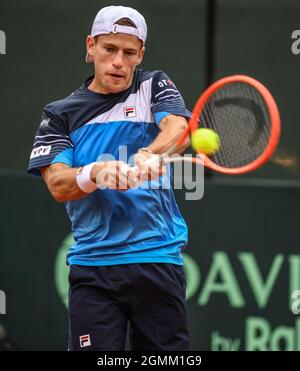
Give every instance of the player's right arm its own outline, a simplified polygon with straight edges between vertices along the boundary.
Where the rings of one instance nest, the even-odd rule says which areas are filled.
[[[78,186],[76,179],[76,175],[79,168],[72,168],[65,164],[61,163],[57,163],[44,167],[40,169],[41,175],[47,186],[50,192],[57,202],[64,202],[72,200],[76,200],[87,196],[87,193],[83,192]]]
[[[46,183],[50,192],[57,201],[63,202],[80,199],[97,190],[98,185],[102,189],[108,188],[123,191],[136,186],[129,177],[127,171],[128,167],[125,163],[118,161],[99,162],[88,164],[85,163],[74,166],[74,147],[69,134],[69,129],[65,115],[56,101],[46,106],[43,111],[41,123],[36,133],[30,158],[28,168],[29,174],[41,175]]]

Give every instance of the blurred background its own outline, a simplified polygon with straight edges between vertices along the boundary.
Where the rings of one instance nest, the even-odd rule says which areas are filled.
[[[27,166],[36,129],[39,125],[43,106],[51,101],[63,98],[77,88],[92,72],[92,67],[85,64],[85,40],[97,11],[106,5],[125,5],[134,7],[144,15],[147,21],[149,34],[142,68],[151,70],[162,69],[172,78],[184,97],[189,110],[206,86],[219,78],[233,74],[247,74],[259,80],[269,88],[278,103],[282,121],[282,135],[277,152],[267,164],[257,171],[241,176],[225,176],[215,173],[207,173],[203,200],[185,201],[184,191],[176,191],[176,198],[189,227],[190,242],[185,254],[185,268],[188,284],[187,291],[192,350],[300,350],[300,305],[297,301],[297,292],[300,288],[299,212],[300,198],[300,127],[299,120],[300,54],[294,54],[292,33],[300,28],[300,2],[296,0],[157,0],[98,1],[91,0],[87,3],[79,0],[52,1],[30,0],[19,2],[0,0],[0,29],[6,37],[5,50],[0,49],[0,76],[0,126],[2,138],[0,149],[0,203],[1,207],[0,266],[0,349],[41,350],[67,350],[67,319],[66,301],[68,269],[65,265],[65,254],[72,241],[69,222],[63,205],[56,203],[41,180],[27,175]]]

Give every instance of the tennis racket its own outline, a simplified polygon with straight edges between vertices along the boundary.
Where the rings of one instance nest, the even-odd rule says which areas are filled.
[[[159,155],[159,159],[164,164],[181,161],[187,161],[202,165],[220,173],[231,174],[241,174],[255,170],[267,162],[274,152],[279,142],[281,128],[279,111],[276,103],[271,93],[262,83],[251,77],[244,75],[233,75],[217,81],[204,91],[196,103],[191,118],[188,123],[188,127],[174,145],[165,153]],[[200,156],[191,157],[177,156],[168,156],[172,153],[176,152],[176,148],[199,127],[212,129],[217,132],[220,138],[221,147],[213,156],[208,156],[198,152]]]

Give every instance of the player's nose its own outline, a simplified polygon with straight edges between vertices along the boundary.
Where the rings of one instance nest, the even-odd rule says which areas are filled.
[[[114,61],[113,59],[113,63],[114,67],[118,68],[122,68],[124,65],[124,55],[122,51],[120,50],[115,56]]]

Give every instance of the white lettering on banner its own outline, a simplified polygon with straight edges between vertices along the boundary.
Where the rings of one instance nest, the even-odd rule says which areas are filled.
[[[300,314],[300,290],[294,290],[291,295],[292,302],[291,309],[293,313],[293,314],[297,315]]]
[[[291,50],[294,55],[296,55],[300,54],[300,30],[294,30],[292,33],[291,37],[293,41],[291,46]]]
[[[0,290],[0,314],[6,314],[6,296],[4,291]]]
[[[6,35],[4,31],[0,30],[0,54],[6,54]]]

